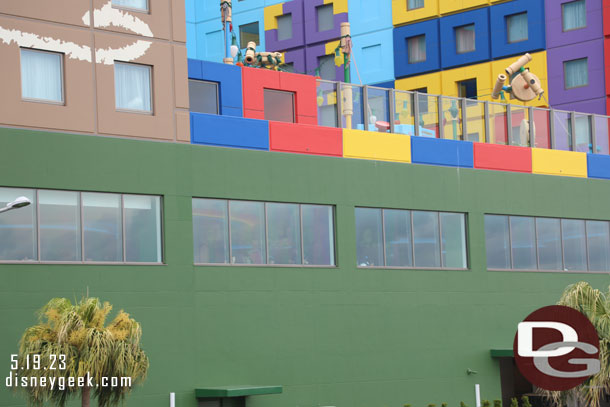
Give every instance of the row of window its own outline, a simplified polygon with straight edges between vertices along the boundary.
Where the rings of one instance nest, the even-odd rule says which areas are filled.
[[[19,196],[25,196],[33,203],[28,206],[0,215],[0,260],[5,261],[84,262],[131,262],[158,263],[162,262],[161,235],[161,200],[159,196],[130,195],[65,191],[0,188],[0,206],[4,206]]]
[[[485,224],[488,269],[542,270],[553,271],[610,271],[610,222],[600,221],[512,216],[485,215]]]
[[[0,261],[63,262],[162,263],[162,236],[161,197],[157,196],[67,191],[0,188],[0,208],[20,196],[26,196],[33,204],[0,215]],[[333,206],[303,204],[192,198],[194,264],[335,266],[335,226]],[[485,233],[488,270],[586,271],[610,272],[610,221],[602,221],[496,215],[485,215]],[[355,208],[357,266],[362,267],[464,269],[468,268],[466,218],[463,213],[367,208]]]
[[[467,269],[465,215],[460,213],[398,210],[367,208],[356,208],[356,225],[357,259],[359,267],[441,268],[458,269]]]
[[[40,101],[64,104],[64,80],[63,65],[64,54],[60,53],[24,48],[20,49],[22,99],[32,101]],[[114,61],[115,94],[115,105],[118,110],[152,113],[152,66]]]
[[[329,266],[335,265],[334,234],[334,218],[332,206],[221,200],[213,199],[193,199],[192,207],[193,213],[194,261],[197,264],[275,264],[288,265]]]

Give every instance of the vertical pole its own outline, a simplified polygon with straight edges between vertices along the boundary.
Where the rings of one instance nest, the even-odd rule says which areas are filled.
[[[414,135],[416,136],[420,136],[420,131],[419,124],[420,120],[419,103],[419,92],[415,91],[412,96],[413,96],[414,116]]]
[[[364,129],[365,131],[369,130],[369,116],[370,114],[368,102],[368,87],[369,86],[365,85],[362,87],[362,91],[363,115]]]
[[[389,103],[389,121],[390,133],[395,133],[395,90],[390,88],[389,93],[389,99],[388,97]]]
[[[549,113],[549,122],[550,142],[550,149],[555,149],[556,147],[555,133],[554,114],[554,110],[550,108]]]
[[[170,394],[170,406],[168,407],[175,407],[175,394],[176,393],[172,392]]]
[[[335,84],[336,94],[336,112],[337,126],[335,127],[342,128],[343,126],[342,103],[341,84],[341,82],[336,81],[338,82],[333,83]]]
[[[589,118],[590,122],[591,136],[591,153],[596,154],[597,152],[596,128],[596,123],[595,119],[596,115],[590,115]]]
[[[528,130],[529,135],[530,147],[535,147],[536,145],[535,123],[534,122],[534,110],[532,106],[528,107],[529,125],[529,132]]]
[[[438,98],[437,102],[438,108],[437,107],[438,113],[438,122],[439,138],[445,138],[444,135],[444,120],[443,103],[443,99],[442,95],[439,95]]]
[[[462,140],[466,141],[468,138],[467,117],[467,101],[466,97],[461,99],[462,117]]]
[[[342,22],[340,28],[340,36],[341,34],[340,46],[343,52],[344,56],[344,82],[349,83],[351,82],[350,73],[351,44],[350,29],[350,22]]]
[[[481,407],[481,401],[480,390],[480,386],[479,384],[475,384],[475,402],[476,407]]]
[[[489,106],[489,102],[485,100],[484,105],[484,119],[485,143],[491,143],[490,126]]]
[[[229,27],[232,22],[232,0],[221,0],[221,16],[223,28],[224,50],[224,54],[223,63],[228,64],[233,64],[233,58],[229,57],[229,45],[228,36],[230,32]]]
[[[512,121],[511,106],[510,104],[506,104],[506,113],[507,133],[507,145],[511,145],[513,144],[512,139]]]
[[[575,114],[575,112],[571,112],[570,114],[570,118],[571,124],[570,122],[571,138],[571,146],[570,150],[572,151],[576,151],[577,146],[576,145],[577,138],[576,137]]]

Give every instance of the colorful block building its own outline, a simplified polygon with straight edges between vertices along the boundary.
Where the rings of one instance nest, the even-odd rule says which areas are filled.
[[[63,0],[56,2],[25,0],[0,3],[0,64],[3,68],[0,112],[0,209],[21,195],[31,202],[26,207],[0,212],[0,358],[17,353],[20,334],[36,322],[36,311],[53,297],[77,298],[88,293],[130,313],[143,327],[142,345],[151,361],[147,381],[134,388],[126,402],[135,407],[310,406],[362,407],[476,404],[476,399],[504,401],[529,394],[534,405],[545,405],[515,367],[512,348],[518,323],[534,309],[556,303],[566,286],[581,281],[606,290],[610,271],[610,127],[603,108],[610,94],[604,66],[609,33],[609,3],[592,0],[567,2],[458,0],[233,1],[233,27],[239,44],[258,38],[259,50],[280,50],[295,73],[218,63],[226,53],[218,2],[189,0]],[[497,74],[526,51],[534,57],[528,67],[538,75],[548,98],[525,103],[489,97]],[[353,41],[352,84],[338,82],[344,70],[334,52],[340,39],[336,24],[350,21]],[[0,407],[26,407],[27,401],[0,382]],[[318,68],[323,78],[301,74]]]

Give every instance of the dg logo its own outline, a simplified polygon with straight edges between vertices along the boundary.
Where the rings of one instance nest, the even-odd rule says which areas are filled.
[[[551,391],[562,391],[571,389],[581,384],[590,377],[600,371],[599,348],[599,340],[596,330],[587,317],[578,311],[569,307],[555,305],[541,308],[531,314],[522,322],[518,324],[518,328],[514,341],[514,355],[517,366],[524,377],[537,387]]]

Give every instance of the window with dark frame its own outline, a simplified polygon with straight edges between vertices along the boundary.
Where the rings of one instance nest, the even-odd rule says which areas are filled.
[[[219,106],[218,83],[198,80],[189,79],[189,104],[191,112],[214,114],[219,114],[220,112]]]
[[[296,122],[295,117],[295,94],[292,92],[270,89],[264,89],[264,116],[265,120],[287,122],[293,123]]]
[[[333,5],[331,2],[330,4],[326,4],[316,7],[316,12],[317,24],[318,32],[321,32],[331,30],[334,28],[334,20]]]
[[[529,39],[528,30],[528,16],[526,11],[522,13],[514,14],[515,15],[506,16],[507,42],[510,43],[515,43],[525,41]]]
[[[289,13],[276,17],[277,25],[277,31],[278,41],[281,41],[291,39],[293,36],[293,32],[292,15],[293,14]]]
[[[24,100],[58,103],[64,103],[63,64],[63,55],[65,54],[47,51],[25,48],[20,48],[21,78],[21,95]]]
[[[475,39],[475,25],[473,24],[463,26],[459,27],[455,27],[456,53],[461,54],[472,52],[476,50]]]
[[[582,58],[574,60],[564,62],[564,79],[565,89],[569,89],[581,87],[588,86],[589,83],[588,78],[588,58]]]
[[[562,12],[562,30],[565,32],[579,29],[587,27],[586,5],[585,0],[577,0],[561,4]]]
[[[464,80],[457,83],[458,87],[458,97],[464,98],[475,99],[477,98],[477,81],[475,77],[471,79]]]
[[[427,57],[426,54],[426,38],[425,34],[407,38],[408,59],[408,63],[411,64],[425,62]]]
[[[260,45],[259,26],[259,21],[254,22],[242,25],[239,26],[240,39],[240,43],[243,48],[247,47],[248,42],[252,41],[259,45]]]

